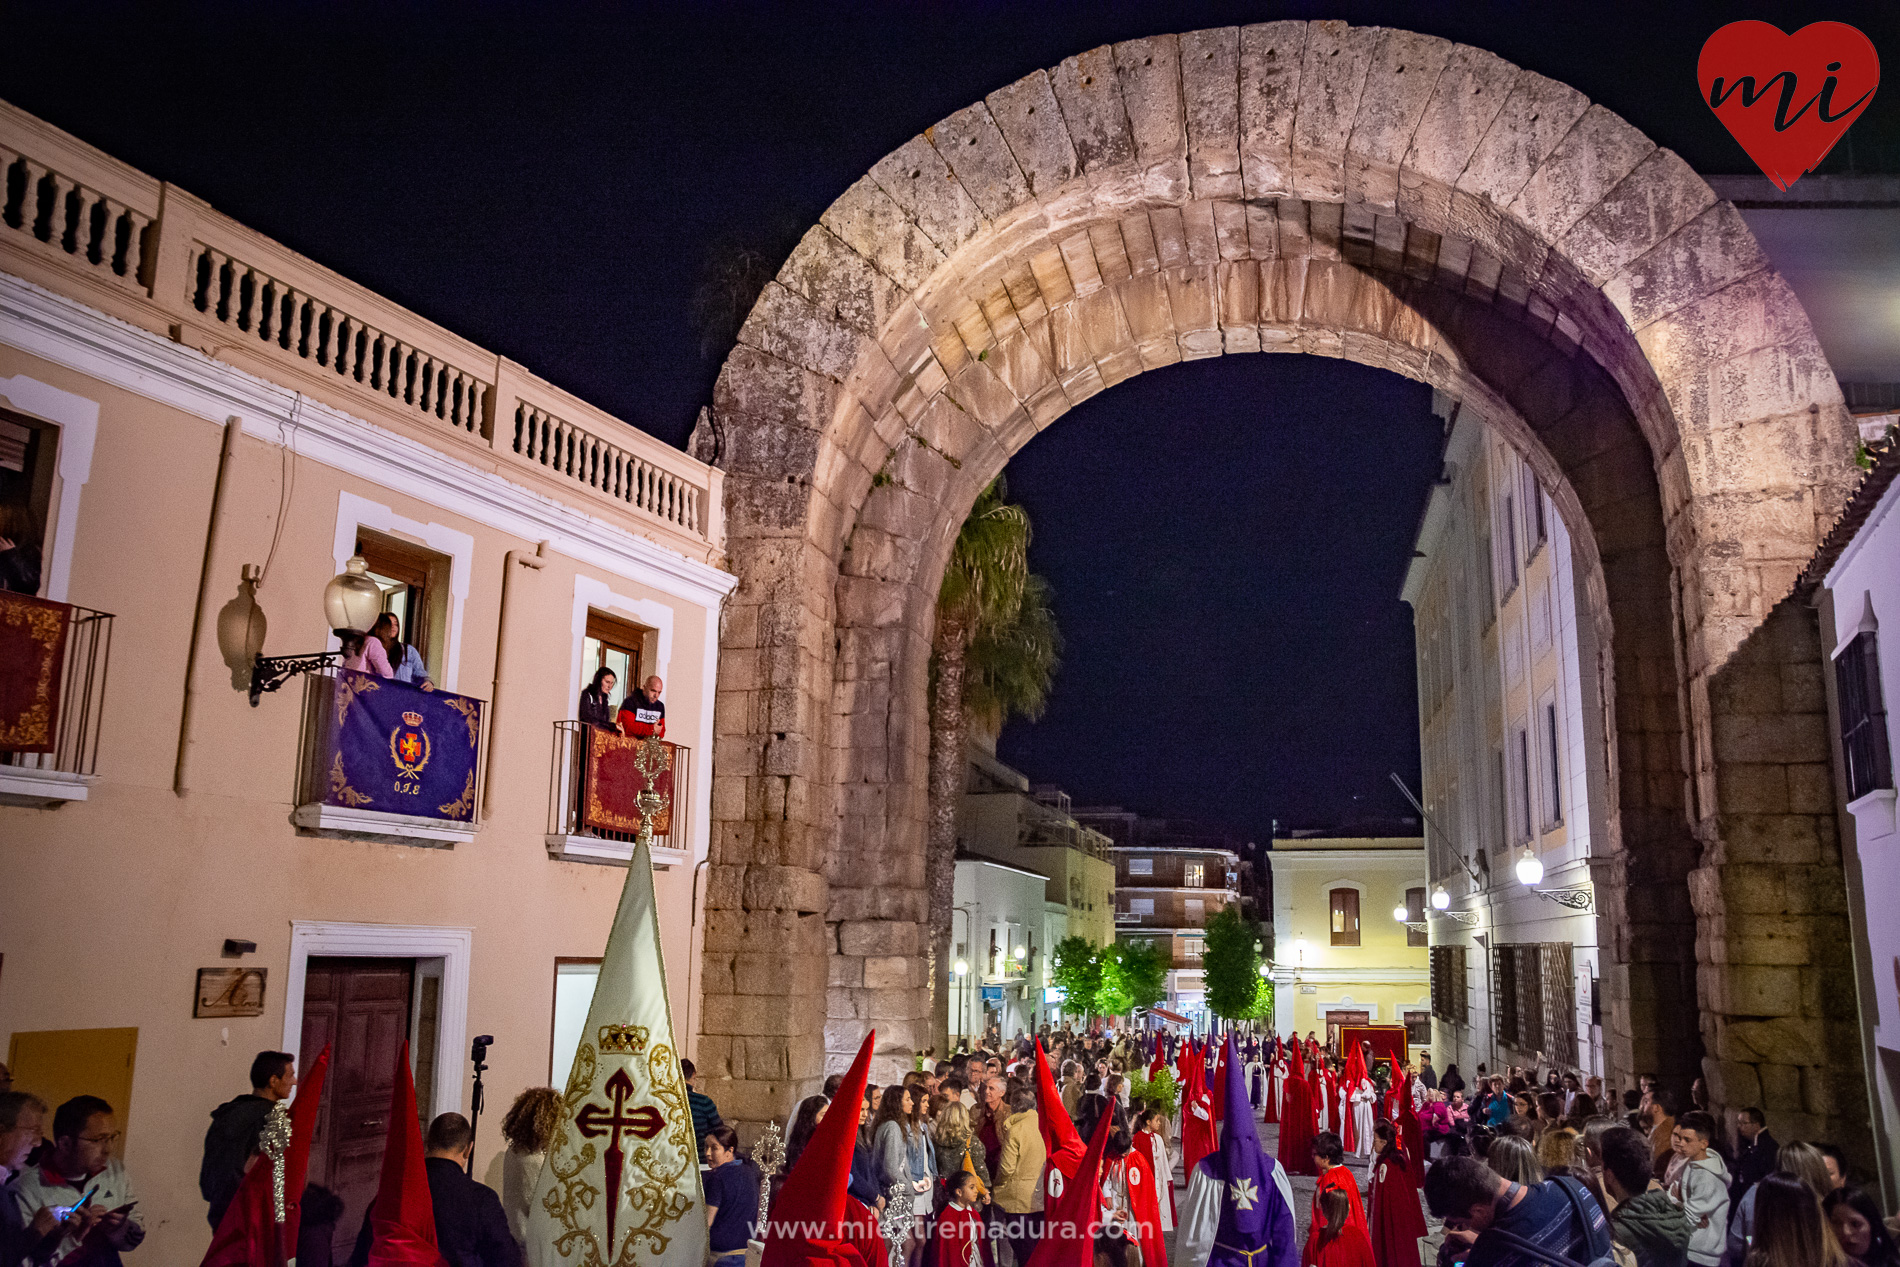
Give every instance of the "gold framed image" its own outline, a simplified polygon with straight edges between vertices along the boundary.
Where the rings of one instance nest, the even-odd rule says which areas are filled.
[[[194,1011],[194,1018],[256,1017],[263,1013],[267,968],[213,967],[198,969]]]

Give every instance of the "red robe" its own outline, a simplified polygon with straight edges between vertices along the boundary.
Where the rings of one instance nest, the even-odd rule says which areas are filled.
[[[1360,1237],[1369,1240],[1366,1218],[1356,1180],[1350,1167],[1342,1165],[1331,1167],[1318,1177],[1313,1198],[1309,1234],[1302,1258],[1302,1267],[1315,1267],[1319,1262],[1319,1236],[1326,1223],[1320,1202],[1321,1195],[1329,1188],[1339,1188],[1348,1194],[1351,1209],[1341,1235],[1334,1243],[1346,1241],[1351,1230],[1356,1228]],[[1351,1263],[1353,1259],[1344,1257],[1340,1262]]]
[[[1411,1172],[1416,1176],[1422,1175],[1426,1154],[1422,1126],[1413,1105],[1411,1081],[1408,1077],[1395,1126]]]
[[[1389,1147],[1375,1159],[1372,1178],[1370,1235],[1378,1267],[1413,1267],[1419,1260],[1418,1239],[1428,1235],[1412,1170],[1401,1152]]]
[[[1203,1157],[1217,1150],[1219,1145],[1212,1100],[1197,1063],[1189,1066],[1187,1086],[1182,1099],[1180,1132],[1185,1173],[1192,1177],[1194,1168]]]
[[[1148,1159],[1152,1170],[1158,1164],[1153,1160],[1158,1156],[1166,1156],[1166,1141],[1147,1131],[1138,1131],[1132,1137],[1132,1148]],[[1163,1175],[1156,1171],[1157,1205],[1161,1194],[1165,1193],[1170,1226],[1178,1224],[1178,1211],[1170,1166],[1169,1174]]]
[[[933,1267],[994,1267],[982,1212],[975,1208],[965,1209],[953,1204],[949,1205],[935,1218],[930,1235],[930,1248],[933,1256]]]
[[[1299,1052],[1295,1049],[1289,1074],[1284,1088],[1277,1156],[1279,1162],[1289,1175],[1311,1175],[1316,1172],[1311,1150],[1315,1133],[1312,1086],[1301,1068]]]
[[[1229,1073],[1225,1056],[1226,1047],[1224,1043],[1217,1051],[1210,1090],[1215,1122],[1217,1126],[1223,1119],[1226,1100],[1226,1085]]]
[[[1165,1237],[1161,1227],[1159,1207],[1159,1187],[1149,1155],[1137,1146],[1118,1161],[1119,1173],[1117,1178],[1125,1184],[1129,1210],[1135,1222],[1135,1240],[1141,1252],[1142,1267],[1168,1267]]]
[[[1338,1236],[1322,1248],[1317,1248],[1315,1236],[1315,1253],[1311,1260],[1312,1267],[1382,1267],[1375,1259],[1374,1248],[1365,1231],[1349,1222],[1342,1227]]]

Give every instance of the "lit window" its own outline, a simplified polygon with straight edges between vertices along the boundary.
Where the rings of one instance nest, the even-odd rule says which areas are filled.
[[[1183,880],[1184,887],[1196,888],[1203,887],[1204,881],[1204,864],[1199,862],[1184,863]]]
[[[1330,922],[1331,944],[1335,946],[1360,946],[1360,915],[1358,890],[1349,888],[1337,888],[1330,891]]]

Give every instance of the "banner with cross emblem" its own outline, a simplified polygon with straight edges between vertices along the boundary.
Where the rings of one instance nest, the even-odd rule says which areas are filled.
[[[565,1094],[562,1111],[529,1212],[526,1249],[532,1267],[702,1267],[707,1253],[707,1225],[691,1114],[669,1011],[648,848],[636,844]]]

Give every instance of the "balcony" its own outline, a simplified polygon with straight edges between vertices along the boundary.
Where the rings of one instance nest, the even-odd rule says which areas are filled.
[[[477,828],[485,701],[441,690],[427,692],[416,686],[352,671],[334,669],[307,677],[293,822],[309,834],[447,848],[474,841]]]
[[[690,749],[663,741],[628,738],[572,719],[554,723],[546,845],[550,856],[560,859],[627,866],[648,807],[654,812],[654,828],[650,854],[656,871],[688,864],[686,810],[689,798],[674,792],[690,789]],[[641,794],[651,794],[659,799],[642,806]]]
[[[230,219],[195,197],[131,168],[13,106],[0,101],[0,272],[8,273],[317,400],[701,561],[714,562],[723,551],[723,475],[523,369]]]
[[[47,808],[87,799],[95,774],[114,615],[19,594],[0,593],[0,804]]]

